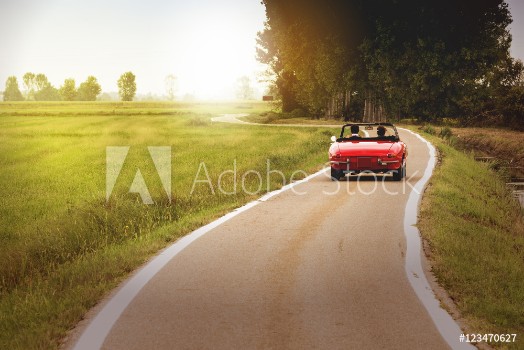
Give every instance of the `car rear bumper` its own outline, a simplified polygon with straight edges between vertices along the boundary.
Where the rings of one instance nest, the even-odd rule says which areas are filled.
[[[332,159],[330,162],[331,167],[335,169],[343,171],[345,173],[359,173],[364,171],[368,171],[378,173],[385,172],[389,172],[393,170],[397,170],[402,167],[401,160],[392,158],[370,157],[350,157],[349,160],[336,160]]]

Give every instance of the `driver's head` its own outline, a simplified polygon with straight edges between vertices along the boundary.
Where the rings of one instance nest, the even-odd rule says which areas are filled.
[[[378,126],[377,129],[377,135],[380,137],[385,136],[386,130],[387,129],[383,126]]]
[[[351,125],[350,129],[352,134],[358,134],[359,132],[359,126],[357,125]]]

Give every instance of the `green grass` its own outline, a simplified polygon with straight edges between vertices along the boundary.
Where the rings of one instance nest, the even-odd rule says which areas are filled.
[[[419,228],[430,247],[430,254],[433,270],[439,282],[447,291],[469,324],[471,333],[517,333],[517,344],[490,344],[496,347],[514,349],[524,349],[524,222],[522,212],[516,200],[512,198],[501,177],[491,169],[488,164],[476,162],[471,155],[457,150],[441,139],[431,135],[423,134],[437,147],[442,158],[440,164],[436,169],[423,199]]]
[[[219,113],[258,113],[268,107],[262,104],[247,105],[150,103],[0,103],[0,262],[0,349],[57,349],[60,340],[97,301],[155,252],[183,235],[242,204],[259,197],[267,187],[266,166],[269,159],[272,170],[281,170],[288,180],[293,172],[300,169],[312,173],[323,166],[331,132],[321,128],[271,128],[211,123],[210,117]],[[107,146],[131,146],[130,150],[109,202],[105,200],[105,171]],[[172,199],[170,203],[147,150],[147,146],[170,146],[172,151]],[[142,204],[137,195],[128,193],[129,187],[139,167],[155,203],[149,206]],[[240,182],[243,174],[250,170],[259,171],[263,177],[262,192],[250,194],[242,190]],[[233,169],[236,163],[238,190],[233,195],[219,192],[218,181],[221,172]],[[202,163],[206,166],[215,194],[205,182],[198,183],[191,194],[193,182]],[[222,176],[222,188],[230,193],[234,191],[233,174]],[[247,176],[246,181],[247,190],[255,193],[259,185],[256,176]],[[269,189],[276,189],[282,185],[281,177],[274,175],[269,178]],[[200,172],[198,180],[206,180],[205,173]]]
[[[233,169],[235,159],[239,181],[248,170],[257,170],[264,176],[268,158],[272,169],[283,171],[289,179],[293,171],[301,169],[311,173],[323,166],[332,129],[316,128],[271,128],[210,123],[210,117],[220,113],[252,113],[259,116],[268,110],[265,104],[100,103],[79,103],[0,103],[0,283],[0,349],[57,349],[60,340],[97,301],[158,250],[194,229],[262,194],[251,195],[239,189],[236,194],[226,195],[218,191],[217,182],[222,171]],[[471,156],[457,150],[436,136],[424,135],[438,147],[442,158],[423,200],[420,224],[421,233],[430,244],[433,269],[439,281],[449,293],[475,333],[518,333],[516,344],[509,344],[509,348],[523,348],[524,323],[524,224],[521,211],[509,194],[502,181],[487,165],[475,162]],[[132,146],[109,203],[105,202],[105,155],[107,146]],[[172,203],[168,202],[146,146],[172,146]],[[138,167],[141,170],[156,205],[145,206],[128,189]],[[205,183],[198,183],[194,194],[189,193],[201,162],[206,164],[215,195]],[[231,174],[222,177],[224,190],[233,191],[233,179]],[[258,186],[255,177],[247,177],[248,190],[255,191]],[[281,187],[280,177],[270,177],[270,189]],[[299,122],[301,117],[289,117],[287,121]]]

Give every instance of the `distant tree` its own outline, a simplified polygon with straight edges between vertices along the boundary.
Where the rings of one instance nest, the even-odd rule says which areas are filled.
[[[89,76],[85,82],[81,83],[78,89],[78,100],[85,101],[95,101],[97,96],[101,93],[101,87],[97,80],[94,76]]]
[[[19,88],[18,82],[16,77],[15,76],[11,76],[7,78],[5,90],[3,96],[3,100],[6,101],[20,101],[24,100],[23,96]]]
[[[136,90],[135,75],[131,72],[126,72],[120,76],[118,82],[119,94],[122,101],[132,101],[136,94]]]
[[[175,97],[176,85],[176,76],[172,74],[166,76],[165,81],[166,94],[167,94],[169,100],[172,101],[173,101]]]
[[[23,78],[23,82],[25,89],[26,99],[29,100],[35,100],[34,96],[36,88],[36,82],[35,80],[36,76],[33,72],[28,72],[24,74]]]
[[[40,91],[46,88],[50,85],[50,83],[46,75],[41,73],[40,73],[36,75],[34,79],[34,83],[37,91]]]
[[[24,84],[26,91],[27,100],[46,101],[53,101],[62,100],[58,90],[50,84],[46,75],[41,73],[37,74],[27,72],[23,77]]]
[[[48,82],[47,83],[46,85],[45,85],[34,94],[34,99],[37,101],[59,101],[62,99],[58,89],[57,89]]]
[[[77,93],[76,84],[74,79],[70,78],[71,79],[65,79],[64,84],[60,87],[59,92],[61,96],[64,101],[73,101],[77,98]]]
[[[249,77],[247,76],[243,76],[237,79],[237,98],[238,98],[242,100],[246,100],[253,99],[254,90],[253,89],[251,85],[251,81]]]

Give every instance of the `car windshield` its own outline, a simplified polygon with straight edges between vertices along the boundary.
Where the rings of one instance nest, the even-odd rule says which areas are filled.
[[[349,125],[345,125],[342,130],[341,134],[341,138],[346,139],[374,140],[381,139],[388,140],[392,140],[398,137],[396,130],[393,125],[369,124],[353,124]]]

